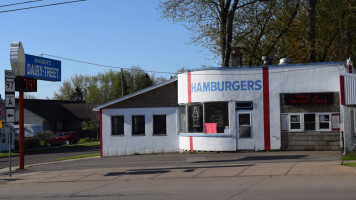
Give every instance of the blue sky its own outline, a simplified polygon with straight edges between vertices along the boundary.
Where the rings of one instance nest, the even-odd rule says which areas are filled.
[[[158,10],[159,0],[88,0],[83,2],[14,12],[0,13],[1,30],[0,35],[0,93],[4,99],[4,69],[11,69],[9,58],[10,46],[11,42],[18,41],[22,42],[26,54],[39,55],[43,53],[73,59],[119,67],[128,68],[132,66],[138,66],[148,71],[176,72],[180,67],[193,68],[199,68],[203,65],[219,67],[218,60],[206,50],[190,43],[189,32],[180,24],[173,24],[165,19],[161,19]],[[69,79],[76,74],[93,75],[110,69],[101,67],[78,63],[65,60],[62,60],[62,81]],[[38,92],[29,94],[43,99],[53,97],[53,93],[59,89],[61,82],[38,81]],[[0,11],[25,7],[69,1],[70,0],[44,0],[39,2],[20,6],[0,7]],[[19,2],[23,2],[28,0],[2,0],[0,6]],[[170,76],[163,74],[156,74],[156,76]],[[56,58],[45,56],[52,59]]]

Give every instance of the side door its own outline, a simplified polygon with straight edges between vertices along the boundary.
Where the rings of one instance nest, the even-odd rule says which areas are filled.
[[[254,137],[252,118],[252,110],[241,110],[236,112],[236,117],[237,143],[237,150],[255,150]]]

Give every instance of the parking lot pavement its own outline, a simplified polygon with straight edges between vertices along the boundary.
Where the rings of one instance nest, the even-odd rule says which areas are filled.
[[[159,179],[186,178],[225,177],[277,176],[308,175],[356,175],[356,168],[340,165],[339,152],[250,152],[249,153],[195,154],[171,154],[127,156],[112,158],[91,158],[61,162],[47,163],[31,166],[26,166],[26,170],[22,171],[15,171],[12,177],[8,177],[6,168],[0,171],[0,184],[52,183],[65,182],[106,181],[115,180]]]

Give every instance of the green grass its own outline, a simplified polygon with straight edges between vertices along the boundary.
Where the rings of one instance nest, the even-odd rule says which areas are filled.
[[[78,159],[91,157],[100,156],[100,153],[96,153],[94,154],[90,154],[78,156],[68,157],[56,159],[55,161],[60,161],[67,160]]]
[[[7,157],[9,157],[9,153],[7,152],[3,153],[0,153],[0,158]],[[19,154],[20,153],[16,153],[12,152],[11,155],[12,156],[18,156]]]
[[[356,152],[352,152],[352,153],[347,154],[343,156],[342,157],[341,159],[345,161],[346,160],[356,160]]]
[[[356,167],[356,163],[344,163],[343,165],[347,166]]]

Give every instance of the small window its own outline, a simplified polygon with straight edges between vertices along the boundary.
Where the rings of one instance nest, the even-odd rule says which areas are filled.
[[[124,116],[112,116],[111,119],[112,125],[111,123],[112,131],[112,135],[124,135]]]
[[[167,134],[166,127],[166,115],[153,115],[153,134],[156,135],[165,135]]]
[[[141,116],[132,116],[132,135],[145,135],[145,116],[143,115],[139,115]]]
[[[187,119],[186,110],[186,106],[184,105],[185,106],[180,106],[180,132],[184,133],[187,132]]]
[[[249,113],[240,113],[239,115],[238,113],[239,121],[239,138],[251,138],[251,114]]]
[[[290,130],[293,131],[302,131],[301,122],[301,115],[290,115]]]
[[[248,110],[253,109],[253,103],[251,102],[237,102],[236,105],[236,110]]]
[[[315,114],[304,114],[304,130],[308,131],[315,130],[316,130],[315,121]]]
[[[330,115],[328,114],[320,114],[319,117],[319,129],[322,130],[330,130]]]

